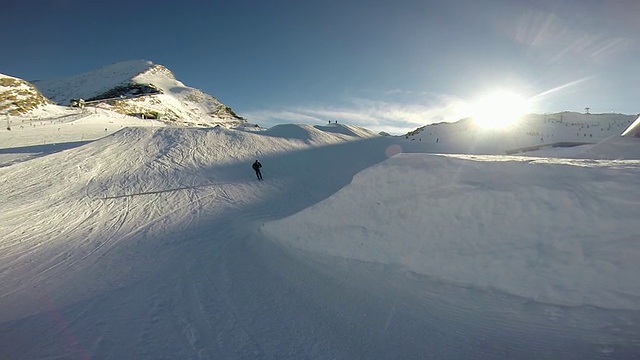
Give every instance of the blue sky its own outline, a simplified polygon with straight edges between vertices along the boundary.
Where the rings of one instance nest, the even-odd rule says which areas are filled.
[[[213,95],[241,115],[264,126],[293,122],[326,123],[327,119],[367,126],[375,130],[407,131],[431,122],[452,121],[466,115],[462,107],[494,89],[505,89],[532,99],[532,112],[577,111],[635,113],[640,113],[640,73],[637,69],[640,56],[640,22],[634,18],[640,13],[640,2],[633,0],[553,0],[361,1],[153,1],[5,0],[0,15],[1,42],[0,72],[27,80],[60,78],[85,72],[119,61],[143,59],[167,66],[182,82]]]

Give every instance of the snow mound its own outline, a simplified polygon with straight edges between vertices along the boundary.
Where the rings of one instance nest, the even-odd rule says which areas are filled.
[[[339,140],[349,140],[355,138],[365,138],[378,136],[373,133],[366,130],[351,126],[337,126],[333,127],[319,126],[315,126],[303,124],[284,124],[274,126],[261,133],[270,136],[302,141],[307,142],[325,142],[332,143]]]
[[[353,182],[328,199],[290,217],[263,225],[262,231],[272,239],[295,248],[344,258],[403,266],[412,271],[459,285],[493,289],[547,303],[576,306],[591,305],[609,308],[640,309],[640,280],[637,275],[637,261],[640,257],[640,231],[637,225],[638,201],[640,194],[640,162],[552,159],[494,156],[442,156],[418,154],[401,154],[354,176]]]
[[[325,132],[336,133],[351,136],[364,138],[375,137],[380,136],[374,132],[367,129],[351,125],[335,124],[332,125],[324,126],[319,125],[313,126],[317,129]]]

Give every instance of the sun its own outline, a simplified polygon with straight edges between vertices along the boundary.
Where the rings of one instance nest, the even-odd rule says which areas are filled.
[[[476,101],[472,106],[472,116],[478,125],[485,128],[499,129],[507,127],[519,121],[521,117],[529,111],[530,103],[528,99],[514,92],[502,90],[500,91],[492,92]]]

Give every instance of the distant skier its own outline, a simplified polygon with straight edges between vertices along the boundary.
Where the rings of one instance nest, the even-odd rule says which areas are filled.
[[[255,172],[257,177],[259,181],[263,180],[263,178],[260,170],[262,166],[260,162],[257,159],[252,165],[252,167]]]

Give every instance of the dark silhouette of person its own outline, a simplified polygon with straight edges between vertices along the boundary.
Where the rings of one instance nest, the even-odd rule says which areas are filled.
[[[260,170],[262,166],[260,162],[257,159],[252,165],[252,167],[255,172],[258,179],[259,180],[263,180],[263,178]]]

